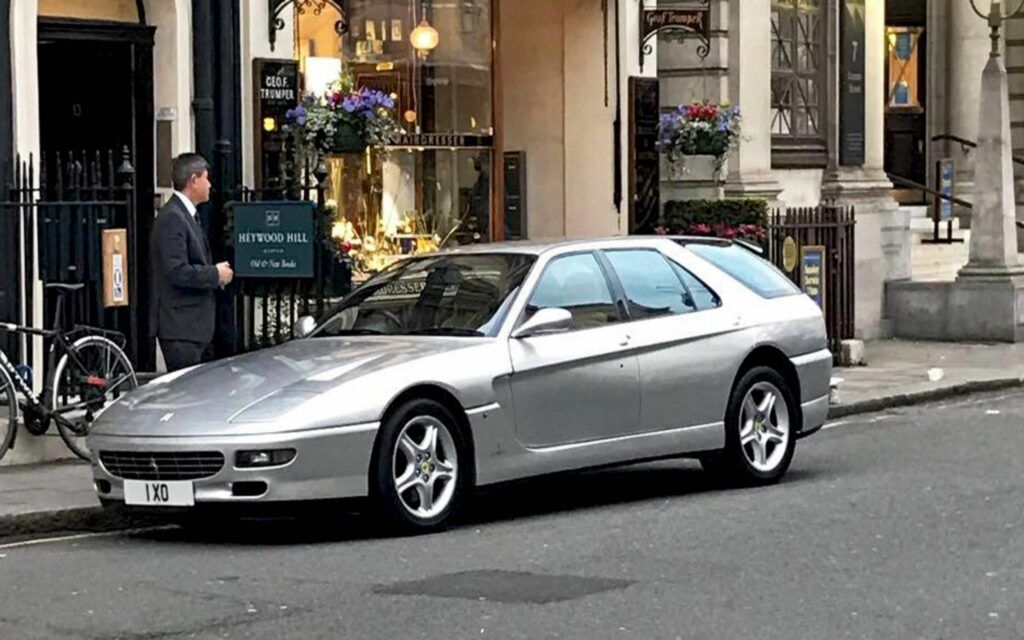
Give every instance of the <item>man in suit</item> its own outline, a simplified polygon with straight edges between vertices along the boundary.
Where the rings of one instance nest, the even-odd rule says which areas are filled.
[[[211,360],[216,310],[216,291],[230,283],[234,273],[227,262],[214,265],[207,237],[197,217],[197,206],[208,201],[211,188],[208,163],[198,154],[186,153],[175,159],[172,170],[174,193],[158,214],[150,237],[153,292],[151,314],[151,325],[158,340],[169,372]]]

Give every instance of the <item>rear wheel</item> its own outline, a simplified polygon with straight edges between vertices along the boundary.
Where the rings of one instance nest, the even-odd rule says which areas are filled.
[[[724,449],[701,459],[706,470],[730,482],[742,485],[760,485],[774,483],[781,479],[788,469],[794,454],[799,415],[793,393],[785,379],[772,368],[756,367],[745,373],[737,383],[730,399],[725,418],[726,432],[726,445]]]
[[[371,495],[379,512],[391,525],[408,532],[427,532],[445,527],[463,502],[469,479],[469,448],[457,420],[446,407],[432,400],[413,400],[402,405],[385,420],[375,450],[370,479]]]
[[[93,422],[109,406],[127,392],[137,388],[138,384],[134,369],[126,354],[112,341],[102,336],[87,336],[75,342],[70,351],[62,356],[55,370],[53,385],[52,409],[60,415],[63,420],[55,420],[60,435],[71,451],[84,460],[90,460],[86,439]]]
[[[11,446],[14,440],[17,427],[17,397],[14,384],[5,370],[0,369],[0,459],[4,456]]]

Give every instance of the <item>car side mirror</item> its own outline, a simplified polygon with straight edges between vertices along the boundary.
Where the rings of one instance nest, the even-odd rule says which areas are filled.
[[[545,308],[539,310],[512,333],[512,338],[521,339],[539,335],[559,333],[571,330],[573,326],[573,316],[568,310],[560,308]]]
[[[294,335],[296,339],[302,339],[307,337],[316,329],[316,322],[314,318],[307,315],[299,318],[294,329]]]

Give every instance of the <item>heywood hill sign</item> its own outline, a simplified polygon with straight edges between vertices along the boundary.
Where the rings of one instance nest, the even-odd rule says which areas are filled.
[[[254,203],[237,203],[233,205],[234,223],[235,272],[239,278],[314,278],[315,206],[310,202],[258,202]]]

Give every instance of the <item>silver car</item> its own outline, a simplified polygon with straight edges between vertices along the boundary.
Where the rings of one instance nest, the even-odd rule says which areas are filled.
[[[473,488],[542,474],[668,457],[697,457],[707,470],[743,485],[777,482],[789,467],[797,440],[821,428],[827,416],[832,362],[820,309],[773,266],[739,244],[705,239],[632,238],[482,246],[405,259],[363,284],[317,323],[307,317],[298,321],[301,337],[284,345],[165,375],[129,395],[99,417],[89,437],[96,488],[102,503],[140,509],[238,503],[249,504],[364,497],[393,525],[417,532],[446,525]]]

